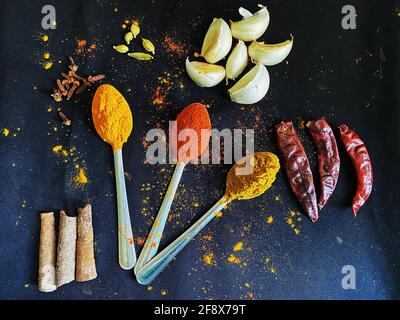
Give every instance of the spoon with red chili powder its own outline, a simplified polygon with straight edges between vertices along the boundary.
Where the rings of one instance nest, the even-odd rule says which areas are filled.
[[[184,169],[187,163],[191,162],[196,162],[203,154],[207,150],[210,138],[211,126],[209,115],[204,105],[200,103],[193,103],[183,109],[172,126],[170,134],[170,146],[174,160],[177,161],[176,167],[164,198],[156,218],[138,259],[134,270],[135,274],[149,261],[156,255],[165,224],[180,180]]]

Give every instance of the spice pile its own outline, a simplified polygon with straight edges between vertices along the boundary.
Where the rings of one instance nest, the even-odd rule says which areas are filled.
[[[57,87],[51,95],[56,102],[61,102],[66,97],[67,101],[72,97],[74,93],[79,94],[96,82],[101,80],[105,78],[105,74],[100,74],[92,76],[85,78],[77,74],[78,66],[74,61],[72,57],[69,57],[70,64],[69,67],[69,71],[66,73],[62,72],[61,75],[63,79],[57,79]]]
[[[131,24],[130,31],[125,34],[124,37],[126,44],[113,45],[113,49],[120,53],[125,54],[126,52],[128,56],[138,60],[151,60],[155,57],[147,53],[141,52],[129,52],[129,48],[128,46],[132,40],[137,38],[137,37],[140,32],[139,22],[135,20]],[[142,37],[142,45],[144,49],[154,55],[155,53],[155,47],[153,43],[148,39]],[[126,25],[130,21],[126,21],[126,24],[123,23],[123,28],[126,28]]]
[[[97,277],[94,255],[93,240],[92,213],[91,207],[88,203],[84,208],[78,209],[78,217],[70,217],[66,215],[64,211],[60,211],[60,218],[57,251],[56,247],[55,218],[53,212],[41,213],[40,245],[39,246],[39,290],[43,292],[51,292],[63,285],[71,282],[74,280],[81,282],[92,280]]]

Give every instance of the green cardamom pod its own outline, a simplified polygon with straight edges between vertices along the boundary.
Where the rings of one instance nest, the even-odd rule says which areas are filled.
[[[144,38],[142,38],[142,44],[145,49],[150,52],[154,54],[155,54],[155,47],[153,43],[149,40]]]
[[[138,60],[152,60],[153,58],[154,57],[149,54],[140,52],[131,52],[133,53],[128,53],[128,56],[134,58]]]

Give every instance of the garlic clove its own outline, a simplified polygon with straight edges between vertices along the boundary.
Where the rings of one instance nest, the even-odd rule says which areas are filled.
[[[249,17],[253,15],[250,11],[242,7],[240,7],[239,10],[238,9],[240,15],[244,18],[245,18]]]
[[[283,42],[275,44],[265,44],[262,42],[253,41],[251,45],[249,46],[248,51],[249,55],[255,63],[260,63],[267,66],[272,66],[278,64],[284,60],[289,54],[292,48],[293,44],[293,36],[291,40],[287,40]]]
[[[251,104],[255,103],[259,101],[265,96],[269,89],[270,79],[269,74],[265,66],[261,64],[257,64],[247,73],[232,87],[228,91],[229,94],[232,101],[237,103],[244,104]]]
[[[239,40],[237,44],[232,51],[227,61],[226,66],[226,80],[230,79],[235,80],[243,71],[247,65],[248,61],[248,57],[247,48],[243,41]]]
[[[189,76],[198,86],[203,87],[211,87],[215,86],[222,81],[225,77],[225,71],[224,67],[207,63],[194,61],[190,62],[188,57],[186,60],[186,70]]]
[[[232,45],[232,36],[231,31],[227,23],[221,18],[214,18],[214,19],[209,28],[204,39],[201,51],[201,56],[204,57],[207,62],[211,63],[215,63],[226,57],[230,50]]]
[[[260,10],[253,14],[252,14],[247,10],[243,8],[239,8],[239,13],[243,16],[242,20],[234,22],[231,21],[231,28],[232,36],[237,39],[245,41],[252,41],[258,39],[266,30],[269,24],[270,18],[268,10],[265,6],[261,6]]]

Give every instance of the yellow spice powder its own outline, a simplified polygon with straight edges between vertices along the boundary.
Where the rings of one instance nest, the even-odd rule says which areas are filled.
[[[88,183],[88,179],[84,170],[82,167],[76,175],[74,179],[74,181],[78,184],[83,185],[87,183]]]

